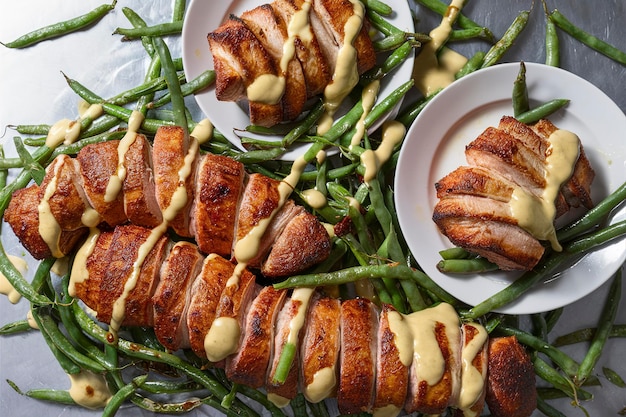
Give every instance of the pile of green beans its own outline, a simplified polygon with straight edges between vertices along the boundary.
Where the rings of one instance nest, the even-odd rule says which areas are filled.
[[[281,142],[241,137],[250,150],[242,153],[219,132],[201,146],[201,152],[226,155],[244,163],[247,170],[280,179],[290,174],[291,164],[279,158],[296,145],[304,143],[311,147],[304,157],[310,163],[293,193],[293,198],[335,229],[330,257],[307,273],[273,284],[278,288],[312,286],[342,297],[363,296],[377,303],[388,303],[404,314],[421,310],[442,302],[453,304],[464,320],[479,320],[493,336],[515,336],[530,352],[537,377],[546,385],[539,388],[538,410],[549,416],[563,415],[548,402],[551,398],[570,397],[579,405],[592,397],[589,388],[599,383],[593,371],[608,338],[626,338],[625,323],[616,323],[621,291],[621,274],[614,277],[597,326],[548,341],[563,309],[532,315],[532,330],[521,329],[518,318],[494,313],[496,309],[523,296],[528,289],[579,256],[626,234],[626,222],[605,226],[607,215],[626,198],[626,183],[580,219],[558,231],[559,240],[565,244],[563,253],[550,253],[537,267],[505,290],[472,308],[457,300],[424,273],[414,259],[398,225],[393,195],[393,181],[400,145],[372,180],[363,183],[365,168],[360,158],[366,150],[375,150],[382,141],[380,132],[368,133],[368,129],[393,108],[414,88],[411,80],[379,100],[364,120],[366,132],[358,146],[349,146],[364,110],[360,98],[361,89],[372,80],[385,80],[419,46],[431,40],[427,35],[403,31],[386,20],[394,11],[381,0],[365,0],[366,13],[373,28],[379,33],[374,47],[385,56],[377,67],[364,74],[352,95],[355,103],[323,136],[314,131],[324,109],[320,99],[300,121],[267,129],[251,126],[241,133],[281,135]],[[126,402],[153,413],[182,414],[206,405],[228,416],[257,416],[257,405],[273,416],[329,416],[325,403],[311,404],[300,394],[291,402],[290,411],[272,405],[263,392],[230,382],[224,373],[187,351],[180,355],[165,351],[150,328],[125,328],[116,341],[111,341],[105,327],[90,317],[68,294],[68,276],[58,277],[50,271],[55,259],[42,260],[30,282],[12,265],[0,241],[0,271],[27,302],[44,339],[62,369],[70,375],[86,370],[103,375],[113,394],[102,415],[113,417]],[[173,57],[163,38],[180,36],[186,5],[184,0],[173,1],[172,20],[150,26],[130,8],[121,9],[131,28],[118,28],[114,33],[127,42],[142,42],[148,63],[144,83],[106,99],[76,79],[66,76],[68,87],[89,104],[102,104],[105,114],[94,120],[82,120],[79,141],[50,150],[44,143],[50,124],[15,125],[17,157],[0,157],[0,215],[4,212],[14,191],[34,181],[41,182],[46,165],[59,154],[75,155],[84,145],[122,138],[133,107],[146,117],[139,130],[150,138],[161,125],[179,125],[190,131],[196,126],[186,102],[196,93],[210,87],[216,77],[211,68],[194,80],[186,79],[180,58]],[[485,46],[469,58],[467,64],[456,75],[456,79],[500,62],[527,25],[530,13],[522,10],[500,38],[461,12],[448,43],[477,39]],[[546,13],[546,64],[559,66],[558,28],[622,63],[623,55],[572,26],[559,12]],[[114,1],[83,16],[46,27],[2,45],[13,48],[22,48],[90,26],[106,16],[116,5]],[[515,117],[527,124],[547,116],[569,103],[562,98],[530,108],[525,80],[525,68],[522,62],[518,78],[513,83],[512,103]],[[455,248],[441,253],[440,270],[449,273],[488,273],[498,266],[461,249]],[[24,391],[8,380],[14,391],[40,401],[75,404],[66,389],[37,389]],[[437,92],[404,105],[396,120],[408,128],[430,100],[437,96]],[[0,326],[0,338],[32,331],[25,319]],[[328,204],[320,209],[309,206],[303,192],[312,188],[325,195]],[[578,362],[560,347],[575,343],[590,343],[586,355]],[[433,13],[444,15],[448,6],[440,0],[415,0]],[[337,146],[339,155],[317,160],[319,150]],[[608,380],[624,384],[622,377],[606,367],[603,371]],[[17,170],[16,178],[7,185],[7,170]]]

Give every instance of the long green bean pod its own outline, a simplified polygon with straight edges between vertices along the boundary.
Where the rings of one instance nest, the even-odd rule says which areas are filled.
[[[559,11],[555,9],[554,11],[549,14],[549,19],[561,29],[579,41],[600,53],[621,64],[626,66],[626,52],[625,52],[603,40],[583,30],[576,26],[570,21]]]
[[[575,382],[580,385],[589,377],[601,354],[603,348],[609,335],[616,317],[622,290],[622,280],[621,271],[618,271],[609,289],[608,297],[606,301],[599,320],[597,330],[594,335],[588,350],[581,364],[575,377]]]
[[[13,41],[1,44],[10,48],[23,48],[34,45],[43,41],[75,32],[99,21],[115,7],[117,0],[113,0],[112,3],[102,5],[83,15],[60,22],[56,23],[40,28],[21,36]]]
[[[485,68],[493,65],[499,61],[502,57],[510,48],[528,23],[530,12],[526,10],[519,13],[502,37],[492,46],[486,54],[481,68]]]

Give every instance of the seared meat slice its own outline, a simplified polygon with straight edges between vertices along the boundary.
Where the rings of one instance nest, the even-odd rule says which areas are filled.
[[[313,25],[321,26],[322,24],[315,13],[310,13],[309,9],[309,23],[308,28],[300,29],[299,33],[293,39],[296,57],[300,61],[305,81],[307,97],[312,97],[322,93],[327,84],[330,82],[332,74],[329,66],[320,46],[318,39],[313,30]],[[275,13],[279,14],[284,22],[290,22],[298,17],[297,13],[301,13],[305,4],[304,0],[276,0],[272,4]]]
[[[520,186],[527,188],[532,194],[540,196],[546,184],[545,177],[544,159],[541,158],[516,138],[496,128],[489,127],[467,146],[465,153],[467,160],[470,164],[479,166],[496,171],[501,175]]]
[[[407,352],[400,349],[407,348],[398,344],[398,340],[405,335],[395,333],[394,320],[403,320],[402,316],[390,305],[384,304],[381,312],[377,338],[378,342],[376,368],[376,385],[375,389],[374,412],[384,410],[386,415],[392,416],[399,414],[405,403],[408,387],[409,364],[412,359],[412,349],[407,359]]]
[[[4,213],[4,219],[11,227],[16,236],[27,251],[36,259],[40,260],[52,256],[60,258],[68,254],[87,233],[87,229],[78,229],[73,231],[51,230],[45,233],[51,240],[48,244],[40,232],[39,209],[40,186],[32,185],[26,188],[16,190],[13,194],[11,200]]]
[[[454,245],[462,247],[472,252],[482,256],[495,263],[503,270],[530,270],[541,258],[545,249],[538,240],[516,225],[497,221],[486,220],[473,216],[453,216],[441,217],[436,220],[440,229]]]
[[[496,172],[479,166],[461,166],[444,177],[435,183],[435,188],[437,192],[437,198],[443,199],[450,196],[459,195],[470,195],[480,197],[490,198],[502,202],[509,202],[516,186]]]
[[[152,299],[154,310],[154,329],[157,337],[163,346],[172,351],[189,347],[189,340],[186,316],[192,287],[201,270],[203,262],[202,256],[199,252],[196,245],[185,241],[181,241],[175,244],[165,260],[161,269],[161,276],[160,281]]]
[[[280,407],[286,406],[298,393],[298,389],[300,354],[300,344],[302,340],[303,327],[311,304],[318,295],[308,288],[301,288],[294,290],[291,297],[286,300],[278,315],[275,326],[275,334],[271,362],[269,367],[265,386],[268,396],[273,403]],[[284,382],[276,379],[276,373],[281,355],[288,344],[295,348],[294,357]]]
[[[292,275],[320,262],[330,254],[331,244],[327,231],[314,215],[306,211],[299,206],[294,206],[298,208],[296,215],[291,218],[278,237],[272,239],[274,243],[269,254],[262,265],[261,272],[268,277],[278,277]]]
[[[428,414],[441,414],[448,406],[457,402],[460,390],[460,378],[461,370],[460,349],[461,339],[458,318],[453,317],[457,314],[440,314],[437,309],[454,309],[448,304],[441,304],[421,314],[415,315],[410,324],[414,340],[414,358],[411,364],[409,374],[409,387],[405,409],[408,413],[417,412]]]
[[[243,339],[239,350],[226,361],[226,373],[230,381],[255,388],[259,388],[264,385],[273,347],[275,320],[282,307],[286,297],[286,290],[276,290],[271,285],[263,288],[253,301],[247,314]]]
[[[194,198],[195,171],[197,162],[197,143],[196,139],[185,134],[184,130],[177,126],[162,126],[157,130],[153,144],[153,158],[155,182],[155,189],[157,201],[164,218],[176,233],[185,237],[192,237],[189,228],[190,208]]]
[[[462,359],[461,390],[458,403],[457,402],[454,417],[462,417],[465,415],[480,415],[484,407],[485,401],[488,354],[488,336],[486,330],[481,326],[474,323],[465,323],[461,325],[462,335],[462,340],[461,353]]]
[[[335,42],[340,47],[344,44],[346,34],[345,32],[346,24],[353,14],[358,6],[347,0],[313,0],[313,9],[319,17],[321,22],[325,24],[327,31],[333,35]],[[365,22],[361,27],[353,43],[357,53],[356,57],[358,72],[360,74],[376,65],[376,55],[371,43],[371,40],[368,33],[369,27]],[[336,64],[332,61],[329,61],[334,72]]]
[[[498,129],[499,129],[521,141],[525,146],[539,157],[545,160],[546,155],[549,145],[547,138],[536,133],[531,126],[525,124],[520,122],[515,118],[511,116],[502,116],[498,125]]]
[[[205,339],[205,347],[207,358],[221,368],[225,365],[224,360],[238,350],[242,340],[245,326],[245,318],[253,298],[257,295],[259,288],[256,284],[254,275],[246,269],[233,268],[233,272],[226,284],[220,296],[220,300],[217,306],[214,320]]]
[[[169,250],[169,246],[167,238],[163,236],[153,235],[151,230],[133,225],[124,225],[115,228],[105,256],[94,261],[102,262],[105,267],[104,274],[100,282],[99,301],[96,309],[98,320],[109,323],[116,329],[123,325],[151,326],[153,322],[153,315],[151,297],[157,285],[159,276],[159,270]]]
[[[201,271],[199,275],[192,285],[191,296],[188,306],[186,318],[187,323],[190,346],[195,353],[200,357],[206,357],[206,353],[204,344],[206,336],[215,318],[217,307],[219,303],[222,292],[229,278],[233,275],[235,267],[231,262],[215,254],[211,254],[205,258]]]
[[[119,141],[115,140],[96,144],[87,145],[81,149],[77,155],[76,159],[79,165],[82,181],[81,185],[84,190],[90,205],[99,213],[102,220],[110,226],[114,226],[122,224],[128,220],[124,209],[124,200],[123,193],[119,193],[114,196],[107,195],[107,187],[111,176],[116,174],[118,166],[118,149]]]
[[[91,225],[94,226],[99,223],[99,217],[92,209],[86,197],[82,187],[79,170],[73,159],[66,155],[59,155],[46,169],[46,174],[40,186],[40,193],[39,198],[41,202],[47,203],[50,213],[54,218],[61,230],[70,231],[85,227],[84,221],[90,221],[85,219],[92,211],[95,215]]]
[[[101,281],[105,277],[108,265],[101,260],[106,259],[107,253],[113,238],[113,232],[109,231],[101,232],[97,230],[90,234],[86,241],[77,252],[72,267],[68,291],[72,297],[76,297],[83,301],[92,310],[97,311],[99,305]]]
[[[263,222],[270,221],[259,240],[253,238],[251,243],[241,243],[258,245],[255,249],[256,256],[246,261],[250,267],[260,267],[262,262],[267,256],[275,241],[292,218],[304,211],[303,207],[297,205],[291,200],[287,200],[284,205],[280,208],[280,196],[279,189],[280,181],[256,173],[250,175],[243,194],[239,212],[235,245],[245,238],[258,226]]]
[[[301,391],[309,402],[316,403],[334,395],[337,389],[338,363],[340,348],[340,318],[341,304],[338,299],[323,297],[313,301],[308,314],[304,336],[302,340],[301,361]]]
[[[207,36],[214,63],[214,67],[216,74],[216,97],[222,101],[237,101],[247,98],[247,89],[259,76],[267,74],[278,77],[279,72],[272,57],[250,29],[238,17],[232,16],[224,24]],[[282,104],[266,104],[249,100],[249,110],[251,122],[258,125],[269,126],[277,124],[283,120],[283,113]]]
[[[581,144],[580,150],[580,154],[571,177],[564,185],[561,189],[555,203],[557,210],[556,216],[557,218],[566,212],[572,207],[577,207],[582,204],[588,208],[594,207],[590,197],[590,186],[594,176],[594,172],[585,155]],[[543,119],[531,126],[522,123],[510,116],[503,116],[500,121],[498,128],[513,136],[524,142],[527,147],[532,150],[545,162],[550,144],[549,139],[550,135],[556,131],[557,127],[547,120]]]
[[[241,19],[263,45],[273,59],[280,76],[284,76],[285,82],[284,92],[281,99],[283,118],[289,120],[297,118],[302,112],[307,98],[305,81],[302,66],[295,56],[284,56],[284,52],[290,50],[284,47],[289,38],[287,23],[282,18],[280,14],[276,13],[273,6],[269,4],[265,4],[245,12],[241,15]],[[286,64],[282,60],[290,59]]]
[[[578,207],[582,205],[590,210],[594,205],[591,198],[590,186],[595,176],[595,173],[588,160],[583,148],[580,144],[580,150],[579,157],[574,168],[572,175],[568,182],[560,189],[570,207]],[[558,129],[548,120],[542,119],[531,127],[539,135],[546,139]]]
[[[206,253],[216,253],[223,256],[230,255],[234,239],[234,233],[238,215],[240,198],[243,190],[245,175],[243,164],[227,157],[217,155],[207,154],[199,159],[194,202],[191,209],[192,213],[190,227],[201,252]]]
[[[132,224],[149,228],[153,228],[159,225],[163,220],[161,211],[157,201],[155,193],[154,176],[152,158],[152,148],[146,137],[141,134],[137,134],[134,140],[125,153],[123,163],[126,173],[123,183],[124,208],[127,216]]]
[[[358,298],[344,301],[341,307],[341,341],[339,386],[337,397],[339,411],[343,414],[350,414],[371,411],[374,397],[374,389],[376,381],[377,334],[378,328],[378,314],[374,304],[365,298]]]
[[[490,339],[489,343],[488,366],[488,382],[486,394],[486,401],[492,416],[497,417],[529,417],[536,407],[536,399],[535,376],[533,366],[529,356],[514,336]]]

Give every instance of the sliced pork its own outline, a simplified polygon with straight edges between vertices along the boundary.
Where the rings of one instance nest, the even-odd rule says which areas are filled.
[[[551,152],[550,136],[558,130],[550,121],[542,120],[533,125],[526,125],[509,116],[503,116],[497,127],[489,127],[467,146],[465,153],[469,166],[461,166],[440,179],[435,185],[438,199],[433,211],[433,220],[441,231],[453,244],[467,249],[495,263],[503,270],[530,270],[540,261],[546,249],[539,239],[545,239],[544,235],[534,236],[532,228],[522,223],[513,208],[519,200],[534,207],[553,204],[555,217],[547,219],[548,224],[567,212],[573,207],[584,206],[591,209],[590,186],[595,174],[579,142],[578,156],[574,163],[571,176],[565,181],[552,201],[542,202],[547,187],[548,159]]]
[[[279,277],[300,272],[325,259],[330,252],[330,238],[317,218],[291,200],[280,196],[281,181],[259,174],[247,174],[240,163],[228,157],[208,154],[199,156],[197,140],[185,136],[182,128],[167,125],[156,132],[153,149],[143,135],[137,135],[129,145],[120,147],[120,141],[111,141],[83,148],[75,159],[62,155],[49,165],[41,187],[36,185],[17,192],[3,215],[25,248],[38,260],[49,256],[62,257],[71,252],[92,227],[109,228],[124,224],[161,229],[171,227],[177,235],[194,238],[201,252],[232,258],[235,244],[244,239],[242,246],[253,255],[245,262],[268,277]],[[121,182],[118,192],[109,185],[116,176]],[[120,174],[118,160],[122,158],[125,176]],[[39,223],[39,216],[45,216],[42,229]]]
[[[323,92],[327,85],[338,80],[332,79],[336,69],[354,64],[359,75],[376,65],[376,55],[368,33],[369,27],[364,19],[363,6],[358,2],[354,3],[347,0],[278,0],[244,12],[239,17],[231,15],[221,26],[208,34],[207,39],[213,58],[216,81],[215,93],[218,100],[247,102],[251,124],[271,126],[283,121],[296,119],[303,111],[307,100]],[[356,51],[345,58],[339,56],[344,43]],[[257,83],[264,84],[260,97],[249,90],[258,88]],[[264,95],[277,88],[277,93]]]

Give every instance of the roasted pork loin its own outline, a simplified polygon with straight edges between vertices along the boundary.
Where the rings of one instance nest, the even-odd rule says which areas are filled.
[[[359,6],[348,0],[278,0],[244,12],[238,17],[232,15],[218,28],[206,35],[213,58],[216,81],[215,95],[219,101],[247,101],[251,124],[271,126],[286,120],[294,120],[303,112],[307,100],[323,92],[326,86],[332,82],[336,67],[346,65],[338,56],[344,43],[353,46],[356,51],[355,63],[357,72],[361,74],[374,66],[376,62],[375,52],[368,31],[368,24],[358,12]],[[249,90],[253,84],[269,76],[272,89],[280,83],[285,84],[276,99],[250,97]],[[358,15],[360,26],[354,35],[347,33],[348,21]]]
[[[324,227],[315,216],[290,200],[280,205],[278,188],[282,182],[259,174],[247,174],[240,163],[228,157],[210,154],[194,155],[192,139],[184,137],[180,128],[165,127],[158,130],[152,147],[143,135],[137,135],[124,155],[125,176],[119,194],[112,195],[108,186],[118,169],[120,140],[85,146],[74,159],[64,155],[59,157],[48,166],[43,183],[16,192],[4,216],[26,249],[38,260],[49,256],[62,257],[75,249],[90,227],[98,226],[110,228],[129,223],[149,229],[168,225],[180,236],[195,238],[201,253],[233,257],[235,245],[264,220],[271,220],[260,241],[257,256],[247,262],[249,267],[259,269],[268,277],[287,276],[304,270],[326,258],[330,252],[330,239]],[[42,215],[48,231],[39,228]],[[190,174],[183,178],[181,173],[187,170]]]
[[[551,153],[550,136],[559,129],[547,120],[542,120],[533,125],[526,125],[509,116],[504,116],[497,127],[489,127],[467,146],[465,153],[469,166],[461,166],[439,180],[435,185],[438,201],[434,208],[433,219],[442,233],[454,244],[486,258],[495,263],[503,270],[531,270],[544,254],[545,248],[541,240],[519,224],[519,219],[514,215],[511,205],[517,189],[540,200],[546,187],[547,157]],[[555,219],[572,209],[581,206],[588,208],[593,207],[590,189],[594,176],[594,172],[585,154],[583,147],[579,145],[578,157],[569,178],[561,187],[554,200],[546,203],[555,205]]]
[[[529,357],[514,338],[495,339],[489,344],[487,331],[477,323],[461,323],[452,305],[443,303],[416,313],[401,314],[389,305],[378,306],[369,300],[361,298],[341,300],[327,296],[321,289],[301,288],[290,291],[261,286],[249,271],[237,271],[234,263],[214,254],[203,259],[195,244],[183,242],[172,245],[162,236],[146,253],[141,249],[150,238],[150,230],[132,225],[123,225],[112,231],[103,231],[97,238],[94,250],[83,258],[88,273],[76,261],[71,278],[75,294],[96,311],[98,319],[108,322],[115,316],[123,317],[123,325],[152,326],[159,341],[171,351],[189,347],[210,366],[223,367],[230,381],[256,388],[264,388],[273,402],[283,407],[301,391],[311,403],[336,396],[340,412],[346,414],[370,412],[394,416],[401,412],[442,413],[451,406],[456,416],[473,415],[482,409],[486,399],[494,416],[504,416],[514,409],[517,416],[528,416],[534,408],[534,378]],[[218,330],[219,347],[233,343],[231,348],[218,358],[208,354],[213,345],[207,342],[212,330]],[[277,372],[284,351],[290,344],[295,356],[280,380]],[[145,255],[156,268],[146,265],[134,274],[132,264]],[[225,318],[234,320],[236,333],[222,332]],[[130,245],[132,250],[120,258],[118,245]],[[129,279],[136,280],[134,289],[122,295]]]

